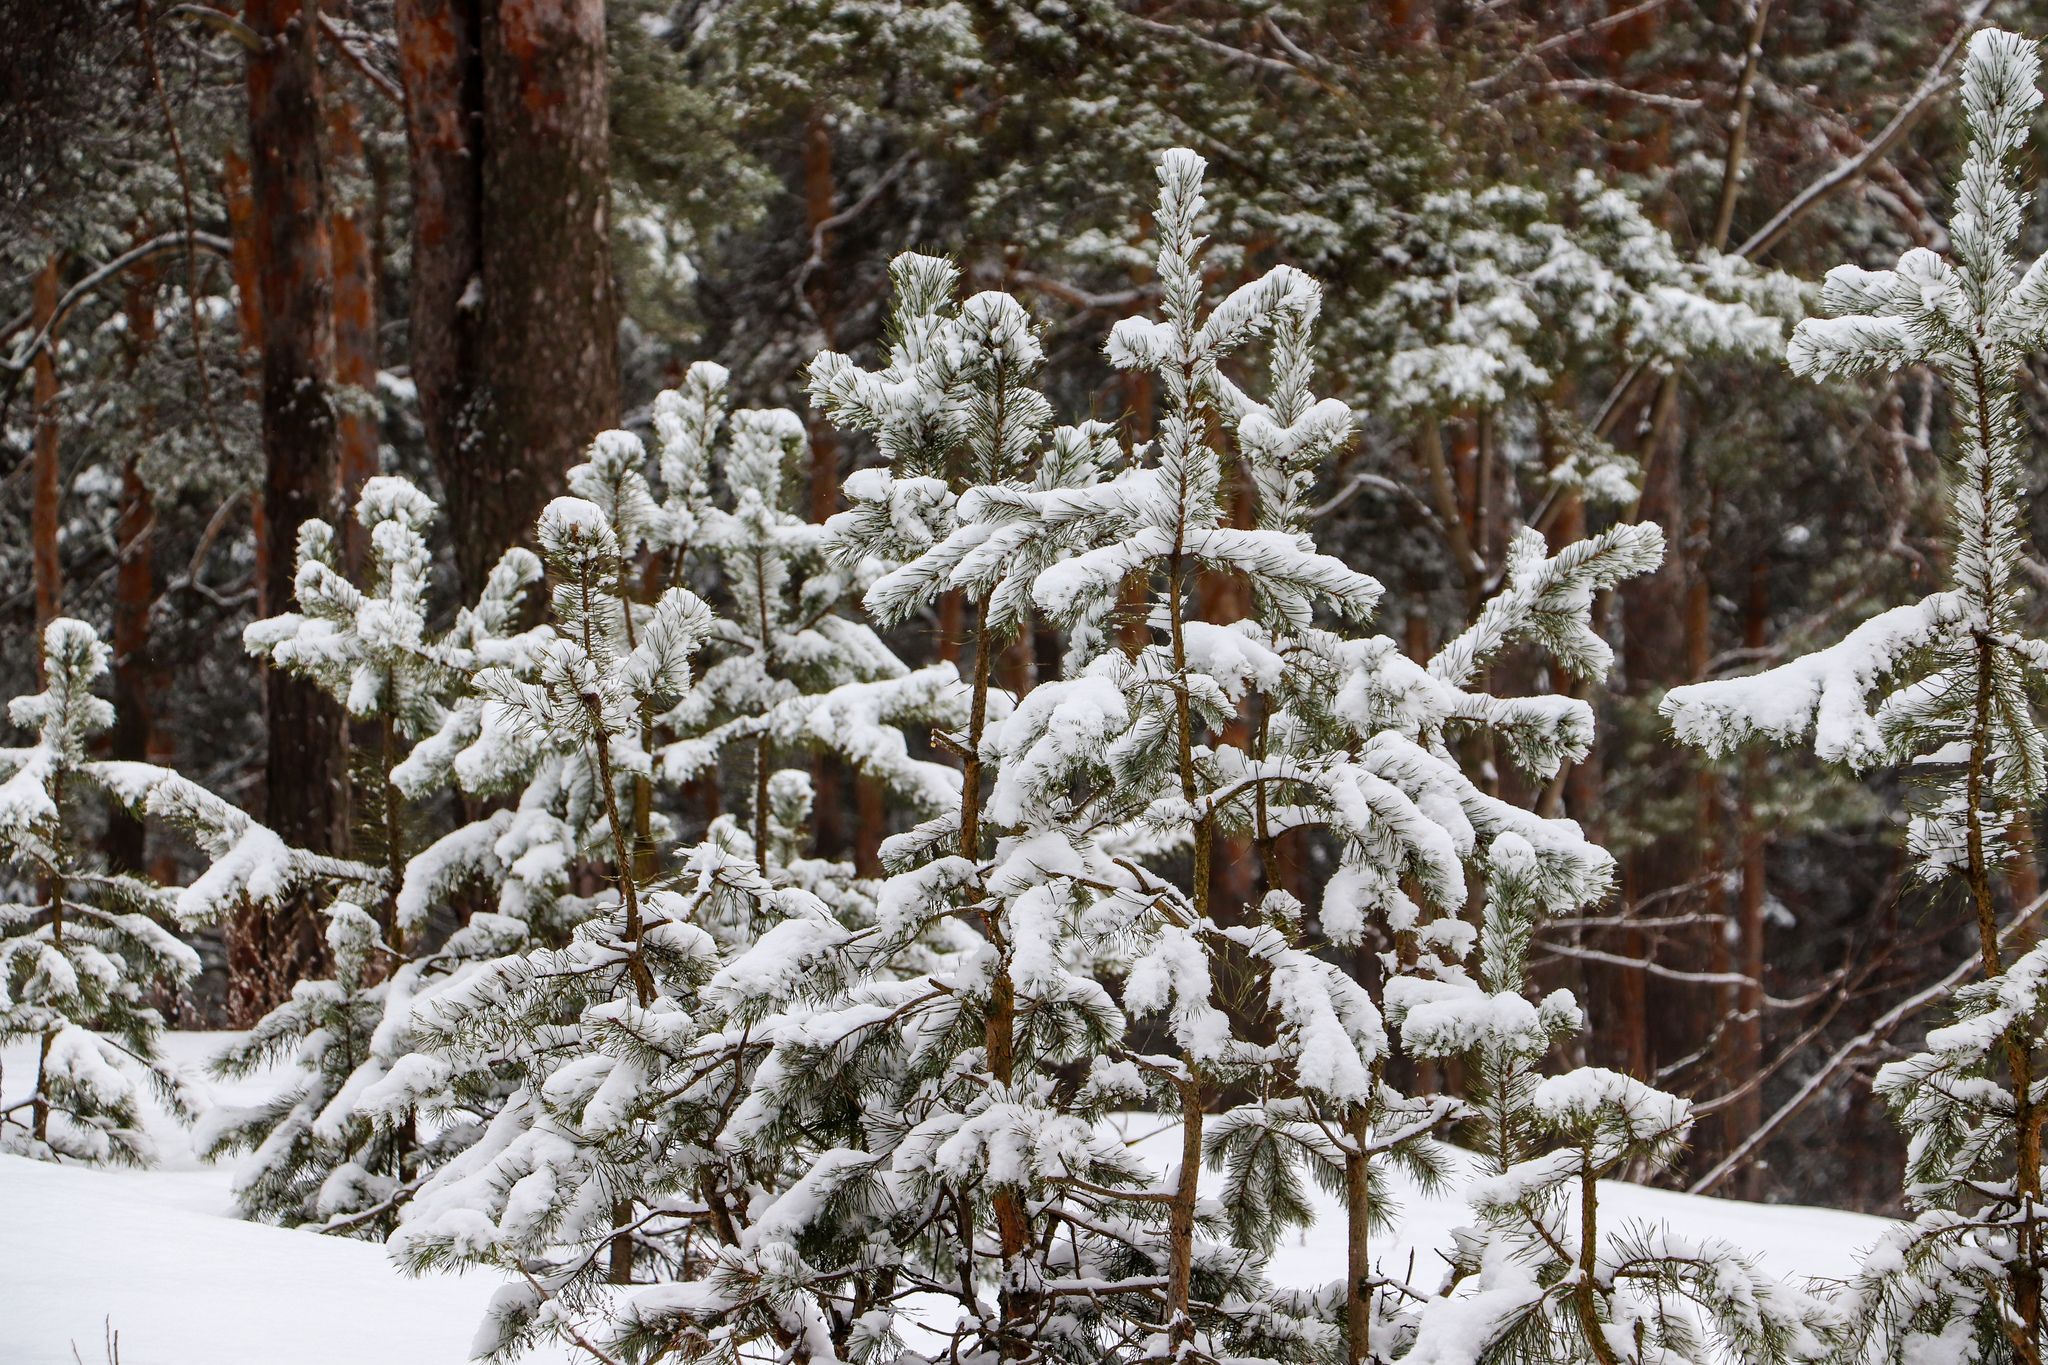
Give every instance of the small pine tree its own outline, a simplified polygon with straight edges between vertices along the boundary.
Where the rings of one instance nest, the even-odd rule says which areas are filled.
[[[475,680],[503,725],[537,749],[560,757],[601,813],[593,830],[609,844],[615,896],[602,898],[565,948],[542,948],[485,966],[427,1004],[416,1021],[421,1069],[461,1069],[485,1058],[514,1090],[472,1147],[426,1180],[398,1232],[399,1255],[413,1269],[479,1261],[517,1271],[524,1281],[494,1303],[486,1346],[493,1355],[511,1355],[547,1331],[575,1337],[591,1296],[605,1283],[631,1283],[643,1247],[656,1258],[672,1222],[662,1204],[707,1157],[715,1133],[692,1133],[658,1102],[684,1105],[690,1086],[677,1080],[700,1050],[697,993],[717,963],[717,940],[689,922],[686,898],[654,886],[627,814],[651,768],[643,740],[650,718],[688,695],[695,682],[689,660],[713,629],[710,610],[686,588],[670,587],[651,608],[630,600],[623,551],[640,527],[631,478],[612,481],[611,513],[585,498],[558,498],[543,512],[537,536],[552,579],[554,631],[529,678],[503,667],[483,670]],[[605,465],[599,458],[577,475],[584,488]]]
[[[180,1087],[155,1052],[163,1021],[150,1000],[158,984],[174,989],[199,971],[198,956],[160,923],[176,907],[177,895],[136,877],[96,867],[75,832],[79,804],[97,789],[132,798],[175,774],[92,761],[87,740],[112,725],[113,708],[92,690],[108,670],[110,650],[84,622],[59,617],[43,631],[44,692],[13,699],[8,712],[15,725],[36,730],[39,741],[28,749],[0,750],[0,760],[12,773],[0,787],[0,847],[13,883],[9,900],[0,904],[0,1044],[34,1039],[37,1059],[33,1090],[0,1109],[0,1150],[44,1159],[147,1165],[155,1151],[143,1130],[135,1087],[123,1063],[139,1064],[176,1113],[187,1113]]]
[[[1884,272],[1841,265],[1828,273],[1822,303],[1834,317],[1801,323],[1786,353],[1794,372],[1822,379],[1925,364],[1939,374],[1952,396],[1950,511],[1953,586],[1865,621],[1837,644],[1756,676],[1674,688],[1662,705],[1679,736],[1718,754],[1752,738],[1811,743],[1819,756],[1861,769],[1893,763],[1919,791],[1907,841],[1924,880],[1960,879],[1975,917],[1984,980],[1957,993],[1957,1023],[1929,1034],[1925,1051],[1882,1069],[1876,1084],[1908,1132],[1907,1200],[1921,1213],[1868,1258],[1853,1290],[1854,1352],[1894,1360],[1937,1349],[1956,1359],[2039,1359],[2044,1348],[2041,1111],[2045,952],[2036,948],[2008,962],[1998,920],[1997,876],[2013,852],[2012,828],[2041,798],[2048,750],[2028,692],[2048,645],[2021,634],[2026,425],[2015,391],[2015,371],[2048,342],[2048,257],[2022,270],[2013,252],[2023,225],[2022,158],[2041,99],[2037,45],[2012,33],[1986,29],[1971,37],[1961,83],[1971,149],[1956,187],[1950,258],[1915,248]]]
[[[946,670],[911,672],[872,628],[845,614],[852,596],[874,571],[865,561],[833,558],[826,529],[793,513],[787,473],[808,442],[803,421],[788,409],[726,411],[726,371],[701,361],[689,368],[682,388],[659,394],[654,406],[664,490],[665,544],[673,548],[675,574],[693,556],[715,570],[721,603],[701,684],[654,725],[671,739],[656,750],[664,782],[695,779],[734,746],[752,748],[753,779],[747,836],[762,875],[771,875],[777,781],[793,801],[802,773],[775,766],[790,751],[828,750],[876,780],[919,814],[931,815],[957,796],[937,766],[910,761],[898,725],[961,723],[940,700]],[[823,863],[806,866],[790,847],[777,876],[803,875],[811,891],[857,915],[850,878]],[[708,475],[719,474],[726,504],[712,498]]]
[[[1670,1167],[1692,1125],[1690,1105],[1630,1077],[1592,1066],[1544,1077],[1544,1056],[1582,1028],[1581,1011],[1567,990],[1528,1001],[1526,955],[1535,921],[1556,906],[1558,888],[1530,841],[1509,830],[1492,840],[1477,981],[1399,977],[1388,986],[1389,1017],[1412,1056],[1464,1059],[1481,1175],[1466,1192],[1481,1225],[1459,1232],[1447,1289],[1409,1311],[1382,1312],[1373,1353],[1419,1362],[1474,1358],[1541,1365],[1589,1359],[1603,1365],[1657,1361],[1809,1362],[1827,1357],[1842,1325],[1832,1306],[1760,1272],[1751,1257],[1719,1239],[1689,1238],[1664,1226],[1611,1229],[1600,1221],[1599,1182],[1629,1169],[1653,1173]]]
[[[445,858],[415,867],[406,814],[446,780],[446,768],[401,783],[400,768],[422,769],[403,750],[428,735],[445,744],[478,714],[470,677],[482,665],[530,656],[541,638],[510,633],[523,592],[540,576],[533,554],[515,547],[499,562],[475,606],[460,609],[451,628],[437,635],[428,628],[429,526],[437,512],[430,499],[402,478],[378,477],[367,481],[354,511],[370,550],[363,584],[352,583],[339,568],[335,528],[317,519],[301,524],[295,590],[301,610],[253,623],[244,633],[249,650],[314,682],[376,731],[373,844],[382,844],[382,881],[347,891],[324,910],[337,971],[332,979],[300,982],[286,1001],[213,1059],[215,1075],[240,1079],[284,1059],[273,1094],[251,1106],[216,1106],[198,1123],[194,1147],[209,1158],[246,1151],[233,1182],[238,1205],[247,1216],[364,1236],[386,1236],[422,1176],[475,1138],[497,1082],[487,1074],[450,1075],[445,1069],[394,1068],[411,1050],[410,1014],[464,964],[523,949],[526,926],[501,916],[479,916],[430,952],[421,950],[433,893],[453,889]],[[441,1110],[442,1121],[422,1139],[418,1111],[422,1103]]]

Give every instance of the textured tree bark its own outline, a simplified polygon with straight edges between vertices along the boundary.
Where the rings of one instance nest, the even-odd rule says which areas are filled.
[[[351,203],[335,202],[331,218],[334,283],[335,379],[339,392],[338,437],[344,559],[351,574],[359,573],[368,558],[367,532],[352,514],[364,483],[380,472],[378,421],[375,412],[378,357],[377,278],[372,242],[375,234],[375,206],[367,195]],[[329,108],[329,151],[335,168],[362,183],[366,169],[355,104],[347,98],[336,98]]]
[[[244,353],[260,350],[263,342],[261,288],[258,269],[250,164],[231,146],[223,155],[223,181],[232,240],[232,270],[237,292],[237,320],[240,333],[239,348]]]
[[[474,589],[507,545],[528,540],[542,506],[565,490],[565,472],[597,432],[615,425],[618,415],[617,311],[610,255],[608,100],[603,0],[498,0],[484,8],[480,30],[484,141],[481,205],[479,380],[470,430],[445,469],[464,580]]]
[[[483,111],[479,0],[398,0],[395,14],[402,80],[406,93],[413,214],[409,326],[409,363],[430,453],[451,491],[464,462],[463,433],[475,400],[481,298]],[[469,588],[472,563],[481,553],[458,548],[458,564]],[[459,516],[453,526],[460,548],[465,528]]]
[[[33,390],[35,425],[32,459],[32,499],[31,530],[34,597],[38,638],[44,626],[62,612],[63,588],[59,542],[61,487],[59,464],[58,383],[49,346],[37,351],[33,364]],[[61,257],[53,252],[35,279],[31,325],[40,333],[56,314]],[[38,677],[42,676],[41,656],[39,652]]]
[[[617,310],[609,250],[609,152],[604,20],[602,0],[400,0],[397,11],[402,76],[407,94],[415,211],[410,359],[429,445],[449,498],[458,567],[468,591],[477,591],[504,548],[528,539],[541,507],[565,488],[565,473],[592,436],[616,422],[618,411]]]
[[[247,62],[250,144],[250,228],[262,329],[261,415],[266,471],[257,549],[260,607],[267,614],[288,610],[293,598],[297,532],[303,520],[335,517],[339,489],[336,421],[333,407],[334,287],[327,186],[321,144],[323,125],[311,8],[292,0],[247,0],[242,18],[259,40]],[[271,668],[265,678],[268,743],[264,821],[289,844],[328,854],[347,850],[348,771],[344,717],[338,705],[310,683]],[[245,960],[245,1008],[318,968],[325,947],[310,906],[299,903],[275,914],[267,925],[244,925],[245,958],[254,957],[264,970]]]

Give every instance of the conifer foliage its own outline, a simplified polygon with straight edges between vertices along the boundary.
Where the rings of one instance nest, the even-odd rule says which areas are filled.
[[[1950,478],[1951,586],[1862,623],[1837,644],[1757,676],[1673,689],[1663,706],[1678,734],[1717,753],[1750,739],[1811,743],[1818,756],[1860,769],[1895,764],[1920,793],[1908,843],[1925,880],[1959,879],[1975,920],[1984,979],[1958,992],[1955,1023],[1928,1033],[1925,1050],[1883,1068],[1876,1084],[1909,1134],[1906,1197],[1921,1214],[1876,1249],[1850,1295],[1855,1350],[1871,1358],[1900,1359],[1935,1350],[1953,1359],[2041,1359],[2044,1326],[2040,1127],[2044,949],[2006,960],[1998,891],[2017,820],[2041,798],[2048,750],[2031,699],[2048,646],[2021,633],[2025,422],[2015,391],[2015,371],[2048,343],[2048,257],[2022,268],[2014,253],[2027,201],[2020,178],[2041,98],[2037,45],[2014,34],[1988,29],[1971,38],[1961,86],[1971,148],[1956,187],[1948,256],[1912,249],[1890,271],[1841,266],[1829,271],[1822,301],[1833,317],[1802,322],[1787,352],[1793,370],[1820,380],[1925,364],[1940,376],[1951,396],[1954,443]]]
[[[84,622],[60,617],[44,631],[45,691],[13,700],[8,713],[14,724],[37,731],[37,745],[0,753],[11,774],[0,788],[0,844],[16,887],[33,888],[34,899],[0,903],[0,1044],[26,1038],[37,1041],[34,1091],[0,1114],[0,1150],[42,1157],[145,1164],[154,1154],[141,1126],[132,1079],[121,1069],[124,1057],[141,1063],[182,1113],[184,1105],[154,1050],[163,1019],[150,1002],[153,984],[177,985],[199,969],[197,955],[159,922],[171,915],[176,895],[127,875],[94,869],[74,842],[68,810],[97,787],[112,786],[133,796],[154,775],[112,770],[88,757],[87,741],[112,723],[112,708],[92,690],[107,671],[110,650]]]

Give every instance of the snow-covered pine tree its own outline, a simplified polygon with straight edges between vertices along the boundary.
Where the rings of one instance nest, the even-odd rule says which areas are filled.
[[[680,389],[662,392],[654,404],[666,522],[663,532],[678,582],[692,555],[715,568],[721,602],[700,684],[655,724],[668,739],[655,750],[663,782],[682,782],[712,770],[730,747],[752,749],[753,791],[745,840],[763,877],[802,885],[854,920],[873,909],[844,868],[798,856],[793,844],[774,857],[776,815],[778,783],[788,812],[808,801],[808,773],[775,765],[784,757],[826,749],[882,784],[914,813],[929,816],[957,800],[957,777],[940,766],[911,760],[899,727],[908,724],[959,726],[956,674],[949,666],[911,672],[872,629],[845,613],[854,595],[875,572],[870,562],[832,557],[826,529],[791,511],[787,473],[808,442],[803,421],[788,409],[726,411],[727,373],[712,363],[692,364]],[[736,823],[727,822],[712,841],[732,846]],[[709,475],[717,473],[727,505],[713,499]]]
[[[1349,639],[1275,619],[1235,628],[1260,705],[1249,757],[1218,750],[1238,781],[1239,818],[1262,849],[1285,830],[1320,827],[1336,838],[1339,865],[1325,887],[1318,922],[1330,943],[1356,948],[1372,925],[1394,946],[1384,957],[1392,1006],[1414,990],[1479,1019],[1518,1008],[1520,977],[1496,1005],[1494,988],[1475,985],[1463,965],[1475,932],[1466,918],[1471,881],[1492,878],[1501,859],[1513,860],[1530,892],[1529,913],[1555,914],[1599,902],[1611,886],[1612,860],[1568,820],[1546,819],[1486,793],[1467,777],[1452,746],[1470,735],[1490,736],[1537,781],[1590,748],[1594,718],[1586,702],[1569,696],[1497,697],[1468,689],[1487,663],[1518,640],[1534,642],[1579,676],[1603,676],[1612,655],[1588,623],[1595,593],[1656,564],[1663,548],[1657,527],[1623,525],[1547,557],[1539,534],[1527,531],[1510,546],[1507,581],[1474,622],[1425,665],[1411,662],[1391,638]],[[1290,1218],[1296,1160],[1343,1193],[1349,1213],[1349,1261],[1342,1303],[1346,1337],[1383,1355],[1404,1338],[1398,1288],[1388,1304],[1370,1254],[1371,1233],[1386,1222],[1380,1159],[1400,1160],[1428,1185],[1444,1170],[1422,1136],[1463,1109],[1439,1096],[1425,1103],[1402,1095],[1380,1075],[1386,1046],[1381,1038],[1358,1052],[1367,1084],[1345,1063],[1348,1082],[1282,1048],[1258,1070],[1259,1101],[1219,1117],[1210,1159],[1228,1163],[1230,1206],[1247,1190],[1247,1222],[1271,1224],[1268,1239]],[[1267,897],[1266,930],[1228,930],[1244,939],[1286,930],[1297,912],[1285,895]],[[1272,961],[1268,1004],[1276,1023],[1305,1011],[1278,992],[1302,978],[1280,976]]]
[[[1113,1190],[1140,1178],[1128,1156],[1092,1128],[1108,1093],[1063,1076],[1118,1036],[1122,1022],[1100,987],[1071,971],[1075,905],[1024,862],[988,882],[981,814],[989,728],[1010,713],[1011,697],[991,686],[988,663],[1030,603],[1003,572],[1034,561],[997,551],[954,573],[990,528],[973,519],[973,489],[996,494],[1057,482],[1101,450],[1107,430],[1062,431],[1039,459],[1050,407],[1028,384],[1040,358],[1026,315],[1007,295],[983,294],[955,306],[950,263],[908,255],[893,263],[898,290],[888,367],[874,374],[827,353],[812,367],[814,394],[835,419],[874,432],[892,464],[848,481],[855,509],[832,521],[837,561],[851,569],[869,558],[898,564],[867,591],[868,608],[886,626],[956,585],[975,600],[976,682],[963,686],[951,664],[781,703],[780,714],[822,740],[864,733],[848,756],[911,795],[933,818],[883,848],[894,875],[880,890],[876,923],[852,931],[813,916],[789,919],[721,972],[716,989],[775,1049],[760,1067],[728,1140],[797,1157],[797,1179],[755,1207],[704,1294],[644,1298],[631,1316],[643,1340],[676,1343],[710,1331],[744,1338],[801,1326],[808,1358],[857,1358],[901,1346],[896,1317],[905,1294],[942,1293],[957,1301],[956,1350],[1041,1350],[1094,1359],[1098,1302],[1126,1291],[1101,1246],[1136,1237]],[[910,758],[896,725],[915,717],[938,725],[937,743],[966,755],[967,777]],[[1070,1217],[1060,1239],[1041,1236],[1031,1204],[1065,1187],[1066,1198],[1109,1221]],[[778,1327],[763,1307],[775,1302],[787,1319]]]
[[[384,876],[376,867],[288,847],[277,834],[209,791],[169,769],[145,763],[91,759],[85,741],[112,723],[112,709],[91,690],[108,669],[109,650],[87,623],[60,617],[44,631],[46,692],[11,703],[13,722],[38,729],[38,745],[0,752],[0,763],[13,771],[0,790],[0,841],[19,885],[33,888],[31,901],[8,903],[0,915],[0,1016],[9,1035],[35,1034],[43,1060],[26,1126],[11,1108],[0,1124],[31,1153],[98,1159],[146,1160],[148,1145],[133,1121],[132,1089],[118,1070],[118,1052],[146,1065],[174,1112],[190,1115],[173,1076],[149,1062],[161,1021],[146,999],[153,982],[179,982],[197,969],[197,956],[150,916],[172,914],[185,930],[212,924],[233,911],[269,905],[309,890],[336,889],[368,899],[377,895]],[[183,889],[165,888],[94,865],[70,825],[86,792],[91,791],[186,830],[210,862],[200,876]]]
[[[465,964],[523,948],[524,926],[485,915],[425,951],[430,906],[408,855],[411,806],[436,794],[443,782],[413,782],[407,791],[394,779],[409,746],[478,710],[470,677],[481,666],[530,661],[547,636],[512,631],[522,595],[541,573],[532,552],[514,547],[500,561],[475,605],[460,609],[446,632],[429,630],[427,529],[438,511],[429,498],[404,479],[378,476],[366,482],[354,512],[369,550],[362,584],[351,583],[339,567],[337,530],[319,519],[301,525],[295,591],[301,611],[257,621],[244,632],[249,650],[315,682],[377,732],[368,802],[375,816],[369,842],[382,845],[385,880],[375,899],[350,890],[325,908],[336,975],[295,985],[292,996],[213,1060],[213,1072],[239,1078],[285,1060],[273,1094],[252,1106],[217,1106],[201,1118],[194,1146],[208,1156],[247,1151],[233,1182],[238,1206],[249,1217],[369,1236],[386,1236],[418,1179],[476,1137],[476,1109],[488,1113],[496,1080],[487,1070],[435,1075],[431,1093],[407,1097],[439,1109],[443,1117],[422,1137],[415,1103],[364,1107],[390,1089],[386,1076],[411,1049],[410,1012]]]
[[[59,617],[43,631],[44,692],[13,699],[8,712],[13,724],[38,731],[34,747],[0,752],[10,776],[0,787],[0,855],[6,859],[12,896],[0,905],[0,1044],[33,1039],[38,1053],[33,1088],[0,1110],[0,1150],[42,1158],[143,1165],[154,1158],[153,1146],[142,1128],[133,1081],[122,1069],[124,1059],[139,1064],[178,1113],[185,1112],[182,1091],[155,1053],[163,1019],[150,1002],[158,985],[175,989],[199,970],[198,956],[158,921],[172,914],[177,894],[132,876],[95,867],[75,833],[78,804],[108,784],[105,766],[90,759],[86,742],[113,722],[113,708],[92,690],[108,670],[109,649],[85,622]]]
[[[1909,1134],[1907,1197],[1921,1213],[1876,1250],[1854,1285],[1854,1352],[1865,1358],[1899,1359],[1938,1349],[1951,1359],[2041,1359],[2044,1328],[2043,1279],[2048,1263],[2041,1217],[2041,1062],[2048,952],[2037,948],[2007,962],[1996,893],[2014,820],[2040,800],[2048,751],[2029,696],[2048,644],[2021,635],[2026,425],[2015,391],[2015,371],[2048,344],[2048,257],[2022,270],[2013,253],[2023,225],[2025,153],[2041,98],[2037,45],[2013,33],[1987,29],[1971,37],[1961,83],[1971,150],[1957,183],[1947,259],[1926,248],[1906,252],[1892,271],[1840,266],[1828,273],[1822,303],[1835,317],[1802,322],[1787,349],[1792,370],[1821,380],[1924,364],[1938,374],[1951,395],[1950,497],[1951,587],[1867,620],[1835,645],[1755,676],[1673,688],[1662,705],[1679,736],[1718,754],[1751,739],[1812,743],[1817,755],[1858,769],[1897,764],[1918,794],[1907,843],[1925,880],[1960,879],[1974,916],[1985,980],[1957,992],[1958,1022],[1929,1033],[1925,1051],[1882,1069],[1876,1082]]]
[[[1491,840],[1477,981],[1400,976],[1387,985],[1388,1016],[1412,1056],[1464,1058],[1480,1175],[1465,1191],[1481,1225],[1459,1232],[1446,1289],[1415,1306],[1389,1304],[1375,1315],[1371,1357],[1432,1363],[1480,1359],[1536,1365],[1589,1360],[1605,1365],[1736,1360],[1761,1363],[1821,1360],[1836,1347],[1842,1318],[1829,1303],[1760,1272],[1752,1257],[1720,1239],[1691,1237],[1665,1226],[1613,1228],[1601,1224],[1597,1182],[1628,1169],[1654,1172],[1670,1166],[1693,1122],[1689,1104],[1631,1077],[1590,1066],[1544,1077],[1545,1055],[1584,1023],[1571,993],[1559,989],[1535,1004],[1527,998],[1526,954],[1535,922],[1559,904],[1555,872],[1524,835],[1507,829]]]
[[[698,1220],[671,1207],[676,1196],[717,1200],[745,1183],[706,1184],[721,1118],[730,1114],[738,1077],[717,1075],[721,1063],[746,1055],[707,1030],[697,993],[717,964],[717,943],[689,920],[696,908],[684,896],[655,886],[631,816],[637,782],[652,777],[644,736],[652,718],[687,696],[694,683],[689,659],[712,631],[712,613],[688,588],[669,587],[651,607],[630,600],[625,553],[654,502],[630,477],[610,480],[610,511],[585,498],[559,497],[542,514],[537,537],[552,580],[555,632],[529,678],[503,667],[480,671],[475,685],[490,700],[485,721],[562,760],[565,777],[600,814],[589,827],[608,844],[615,895],[602,896],[565,948],[540,948],[484,966],[414,1007],[419,1051],[404,1064],[427,1075],[487,1062],[515,1088],[474,1145],[429,1177],[407,1210],[395,1241],[398,1255],[412,1269],[480,1262],[515,1271],[523,1280],[495,1302],[478,1349],[507,1357],[547,1332],[579,1339],[602,1284],[632,1282],[637,1261],[680,1254],[669,1275],[694,1263],[687,1234]],[[606,464],[601,457],[579,471],[577,485],[590,490]],[[597,445],[624,446],[612,432]]]

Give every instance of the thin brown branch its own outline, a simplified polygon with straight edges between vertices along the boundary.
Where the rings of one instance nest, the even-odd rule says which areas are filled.
[[[1871,165],[1889,154],[1953,81],[1948,69],[1960,48],[1982,20],[1991,0],[1975,0],[1958,25],[1957,31],[1933,63],[1921,83],[1889,123],[1858,155],[1845,160],[1797,195],[1734,252],[1739,258],[1752,259],[1774,247],[1805,215],[1834,192],[1862,175]]]
[[[1705,1175],[1688,1187],[1687,1194],[1709,1193],[1747,1161],[1750,1155],[1791,1118],[1823,1092],[1836,1075],[1886,1039],[1900,1024],[1932,1005],[1950,997],[1955,989],[1978,970],[1982,957],[1981,952],[1971,956],[1938,981],[1895,1005],[1861,1033],[1844,1044],[1775,1112]],[[2028,904],[1998,936],[2008,945],[2048,902],[2047,893]]]

